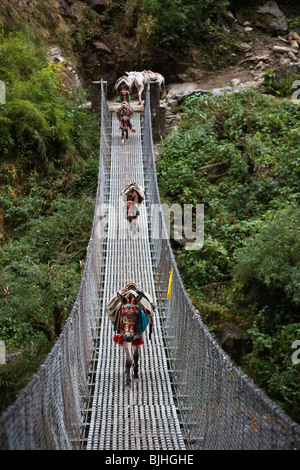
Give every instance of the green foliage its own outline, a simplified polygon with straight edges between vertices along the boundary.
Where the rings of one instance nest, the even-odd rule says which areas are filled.
[[[197,287],[216,282],[222,281],[224,278],[224,274],[227,274],[230,262],[227,251],[223,244],[216,239],[213,239],[209,236],[208,236],[202,249],[191,255],[190,251],[183,249],[177,249],[177,264],[183,275],[184,282],[192,289],[197,289]]]
[[[41,50],[35,46],[35,43],[30,43],[26,37],[20,33],[10,33],[7,35],[2,34],[0,37],[0,71],[1,79],[9,85],[19,80],[25,81],[29,79],[33,71],[42,67],[46,64],[46,58]]]
[[[293,350],[292,345],[295,339],[299,338],[300,332],[300,323],[295,323],[277,328],[272,335],[263,333],[256,325],[248,331],[253,343],[252,351],[246,358],[243,365],[245,371],[253,377],[273,400],[277,402],[284,410],[298,422],[300,421],[300,382],[299,365],[293,364],[292,359]]]
[[[28,222],[26,231],[22,230],[23,235],[5,245],[1,253],[0,264],[1,269],[0,286],[1,307],[0,326],[1,337],[6,343],[8,347],[23,347],[42,331],[47,336],[48,340],[53,340],[58,333],[70,311],[76,295],[81,274],[81,263],[84,259],[90,233],[91,222],[93,214],[93,202],[86,198],[84,203],[75,199],[56,199],[53,203],[53,214],[46,216],[41,216]]]
[[[279,97],[284,97],[291,98],[294,91],[293,87],[293,83],[300,80],[300,76],[298,73],[292,77],[288,78],[282,78],[279,83],[274,79],[274,70],[264,75],[264,84],[266,92]]]
[[[3,411],[6,407],[12,403],[13,398],[17,395],[19,391],[23,389],[31,378],[33,373],[37,370],[46,354],[50,352],[50,343],[42,336],[39,341],[34,343],[33,341],[28,342],[25,349],[19,350],[15,350],[14,352],[7,355],[7,362],[5,365],[1,365],[0,372],[0,410]]]
[[[161,148],[161,157],[157,166],[160,189],[164,201],[195,204],[204,203],[204,246],[200,251],[186,250],[184,244],[172,241],[181,275],[187,288],[192,290],[193,299],[209,326],[217,335],[219,322],[224,321],[238,325],[243,331],[247,331],[252,344],[252,350],[239,360],[243,367],[270,396],[281,404],[295,419],[299,419],[299,383],[297,377],[297,366],[291,363],[291,344],[297,337],[300,314],[299,309],[300,293],[299,248],[299,181],[300,107],[288,99],[279,99],[261,94],[253,89],[240,93],[235,93],[216,98],[208,95],[195,94],[185,99],[179,108],[182,123],[166,137]]]
[[[98,175],[99,123],[94,113],[79,107],[86,98],[84,91],[71,89],[65,85],[63,74],[59,66],[48,62],[43,48],[39,41],[24,33],[14,33],[0,34],[0,74],[6,82],[6,104],[0,107],[0,296],[0,337],[6,344],[8,361],[6,366],[1,367],[0,384],[1,408],[11,403],[41,362],[60,332],[76,298],[91,230]]]
[[[291,310],[287,309],[288,321],[292,321],[294,315],[299,314],[300,298],[300,241],[299,237],[300,211],[298,206],[290,206],[285,209],[277,211],[274,215],[272,219],[268,220],[261,230],[255,235],[247,239],[243,248],[236,251],[237,261],[234,270],[234,278],[241,288],[246,291],[250,288],[254,293],[254,297],[258,297],[258,303],[262,298],[265,305],[267,299],[272,299],[272,314],[275,316],[276,311],[284,312],[283,306],[287,301]],[[279,319],[282,324],[286,321],[284,317]]]
[[[163,47],[169,49],[173,47],[179,49],[186,45],[188,41],[195,40],[205,37],[211,29],[211,20],[218,21],[225,9],[227,2],[222,0],[215,2],[208,0],[195,1],[177,0],[173,1],[167,0],[160,1],[156,0],[128,0],[124,9],[124,16],[126,28],[131,32],[134,31],[138,39],[142,44],[151,43],[159,47]]]
[[[92,120],[86,118],[86,112],[78,107],[78,101],[76,97],[69,94],[57,64],[48,63],[40,48],[36,49],[33,43],[27,44],[27,39],[20,34],[3,38],[0,42],[0,70],[6,82],[7,96],[7,104],[0,107],[0,124],[1,128],[0,141],[0,152],[7,160],[18,159],[27,172],[37,166],[41,171],[51,171],[81,160],[90,148],[88,144],[88,139],[81,139]]]
[[[300,16],[296,16],[298,17],[288,18],[287,20],[290,33],[296,30],[300,27]]]

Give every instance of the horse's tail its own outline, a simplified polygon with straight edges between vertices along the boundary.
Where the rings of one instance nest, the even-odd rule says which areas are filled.
[[[162,83],[161,87],[162,85],[161,99],[162,99],[166,98],[166,89],[165,82],[165,78],[163,77]]]

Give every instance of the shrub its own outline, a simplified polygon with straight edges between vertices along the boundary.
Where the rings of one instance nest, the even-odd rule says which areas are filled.
[[[295,81],[300,79],[300,74],[296,74],[289,78],[282,78],[279,82],[274,79],[274,72],[270,72],[264,75],[264,84],[266,92],[274,95],[280,97],[284,97],[291,98],[294,90],[292,86]]]
[[[130,32],[134,31],[138,39],[142,44],[151,43],[159,47],[163,47],[169,49],[173,47],[179,49],[187,45],[188,41],[194,40],[198,40],[206,36],[211,29],[211,22],[217,23],[225,9],[226,5],[225,1],[219,0],[213,3],[209,0],[193,1],[180,0],[172,1],[166,0],[162,1],[154,0],[131,0],[126,3],[124,10],[124,18],[126,27]]]
[[[76,94],[67,93],[59,65],[47,62],[46,56],[41,48],[37,48],[33,42],[28,43],[27,38],[21,33],[0,38],[0,69],[7,84],[7,104],[0,107],[0,123],[1,127],[0,142],[0,153],[9,161],[17,159],[28,172],[37,166],[41,172],[53,172],[53,169],[69,166],[86,158],[91,152],[92,147],[89,143],[88,133],[94,132],[95,126],[97,121],[93,114],[79,108],[80,101],[84,99],[84,93],[80,92]],[[9,74],[12,69],[13,73]]]
[[[299,333],[299,303],[300,299],[299,244],[299,135],[300,107],[289,100],[279,99],[263,95],[254,89],[241,93],[235,93],[216,98],[208,95],[195,94],[185,99],[180,106],[181,120],[164,140],[161,149],[161,157],[157,164],[158,178],[162,199],[174,203],[204,203],[204,245],[200,251],[187,251],[182,243],[173,243],[179,269],[187,289],[192,290],[193,300],[212,331],[216,332],[220,323],[228,322],[249,333],[251,351],[244,349],[244,356],[237,358],[244,370],[275,400],[295,419],[299,419],[299,383],[296,366],[291,364],[291,345]]]
[[[257,304],[258,308],[267,307],[264,315],[269,317],[269,324],[273,326],[296,321],[300,312],[300,246],[299,233],[300,211],[298,207],[291,206],[276,213],[255,236],[249,238],[242,249],[236,250],[236,264],[233,270],[234,274],[234,280],[245,294],[248,301]]]
[[[97,181],[97,170],[99,147],[99,123],[94,113],[78,107],[86,98],[83,90],[76,90],[73,94],[64,84],[60,68],[56,65],[48,63],[43,46],[31,33],[30,39],[25,32],[2,34],[0,29],[0,72],[6,83],[6,104],[0,107],[0,241],[1,245],[0,266],[0,337],[6,342],[8,362],[6,366],[1,368],[0,385],[0,400],[7,405],[12,402],[16,394],[27,382],[51,347],[71,310],[77,294],[92,223]]]
[[[1,336],[7,343],[9,347],[25,347],[27,342],[40,337],[41,333],[46,335],[48,340],[52,341],[58,333],[70,311],[76,296],[81,274],[80,260],[84,260],[89,239],[94,206],[93,200],[86,198],[84,201],[73,199],[57,199],[54,203],[54,211],[52,215],[38,217],[27,222],[27,230],[20,236],[18,240],[14,240],[4,246],[0,260],[0,296],[1,300],[0,317],[0,330]]]
[[[299,364],[293,364],[292,357],[293,352],[292,345],[295,340],[299,339],[300,331],[300,323],[292,323],[292,324],[279,327],[271,335],[261,332],[259,328],[255,326],[248,331],[253,343],[252,351],[244,361],[243,366],[244,370],[251,375],[254,379],[266,392],[280,406],[295,420],[299,423],[300,417],[300,396],[299,391],[300,385]]]

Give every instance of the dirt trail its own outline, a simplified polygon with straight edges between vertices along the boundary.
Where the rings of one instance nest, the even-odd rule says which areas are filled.
[[[243,89],[249,86],[256,86],[262,83],[264,74],[279,67],[284,54],[272,51],[274,46],[289,46],[283,40],[277,37],[272,37],[257,30],[247,33],[246,39],[244,34],[240,41],[242,48],[241,52],[237,54],[232,65],[227,66],[224,70],[217,73],[205,71],[201,72],[201,78],[195,81],[188,81],[184,83],[167,84],[167,90],[169,96],[182,92],[198,89],[208,90],[232,86],[232,80],[239,80],[238,88]],[[300,60],[298,52],[298,59]]]

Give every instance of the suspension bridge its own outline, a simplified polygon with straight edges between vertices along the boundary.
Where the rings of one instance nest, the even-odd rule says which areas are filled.
[[[118,120],[107,104],[103,81],[101,81],[101,137],[97,193],[94,216],[83,275],[77,297],[63,330],[46,359],[13,404],[0,416],[0,448],[14,450],[168,450],[291,450],[300,448],[300,427],[234,364],[208,331],[186,293],[175,262],[161,209],[158,220],[158,236],[152,237],[151,205],[161,206],[156,176],[151,123],[150,84],[146,91],[144,110],[134,113],[133,121],[136,131],[122,147]],[[125,286],[129,282],[134,282],[151,295],[156,306],[154,324],[151,340],[146,336],[140,359],[140,381],[134,384],[130,391],[124,390],[124,351],[112,341],[113,328],[105,313],[105,306],[111,295]],[[130,181],[137,181],[145,190],[146,198],[140,209],[139,231],[136,237],[128,236],[120,210],[121,189]],[[169,275],[173,270],[172,297],[167,299]]]

